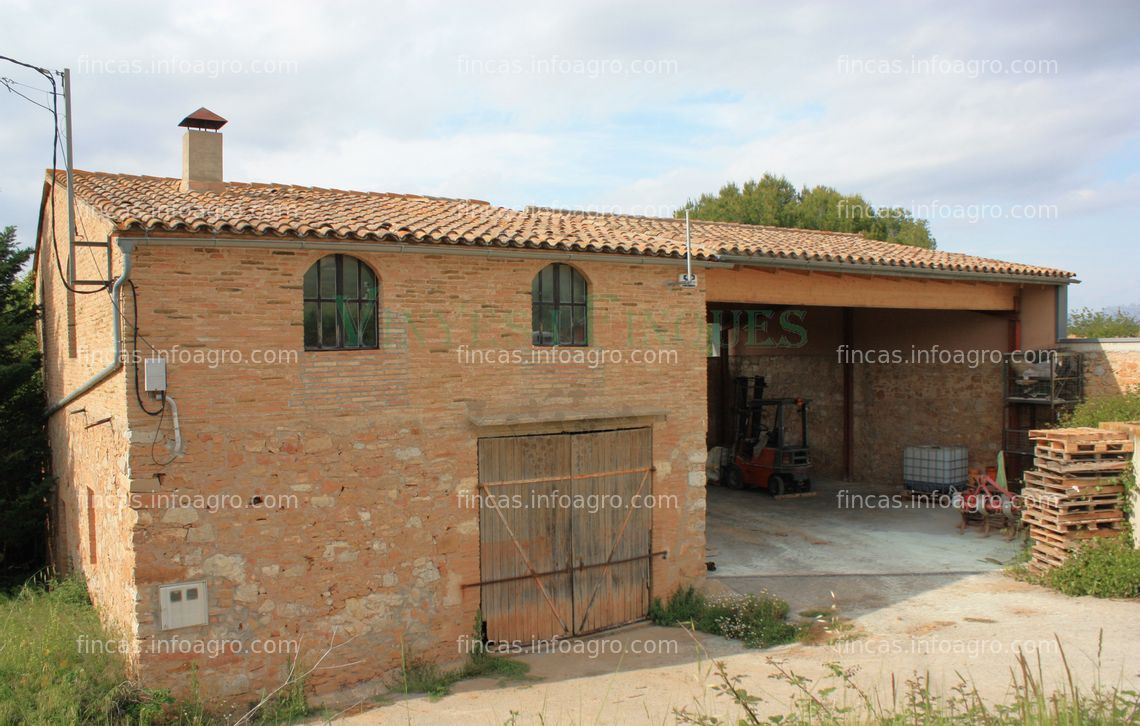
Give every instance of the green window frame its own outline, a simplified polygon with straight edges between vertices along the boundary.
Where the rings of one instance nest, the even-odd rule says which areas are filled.
[[[305,274],[303,283],[304,313],[304,349],[310,351],[375,349],[379,347],[379,282],[377,276],[367,264],[355,257],[341,254],[324,256],[313,264]]]
[[[554,263],[542,269],[532,280],[532,343],[537,346],[589,346],[588,284],[584,276],[573,266],[561,263]]]

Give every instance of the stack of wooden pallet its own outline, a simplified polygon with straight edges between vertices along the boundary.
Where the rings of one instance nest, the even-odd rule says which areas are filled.
[[[1093,538],[1116,536],[1124,526],[1123,487],[1118,479],[1132,459],[1133,445],[1126,433],[1093,428],[1031,430],[1028,437],[1036,442],[1034,469],[1024,472],[1023,521],[1030,527],[1030,535],[1034,541],[1029,569],[1038,574],[1061,564],[1078,544]]]

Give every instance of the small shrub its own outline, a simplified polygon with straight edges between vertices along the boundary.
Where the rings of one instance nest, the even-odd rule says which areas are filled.
[[[694,587],[690,586],[676,590],[664,606],[659,598],[654,598],[649,610],[649,619],[657,625],[670,626],[678,623],[697,620],[707,607],[707,598]]]
[[[447,695],[454,684],[463,680],[482,677],[498,677],[501,682],[526,679],[530,667],[522,662],[490,654],[483,641],[483,621],[480,613],[476,616],[472,642],[475,646],[462,666],[449,670],[441,669],[437,665],[417,659],[409,660],[405,653],[400,674],[392,681],[387,684],[390,692],[407,694],[423,693],[434,699]]]
[[[433,698],[440,698],[450,693],[451,688],[455,683],[472,678],[487,677],[497,677],[502,681],[520,680],[525,678],[530,669],[526,663],[497,656],[485,655],[478,658],[469,658],[463,666],[453,669],[443,669],[432,663],[420,660],[412,660],[406,663],[397,677],[388,683],[389,691],[407,694],[423,693]]]
[[[1096,427],[1105,422],[1125,422],[1140,421],[1140,390],[1134,390],[1120,395],[1095,397],[1079,404],[1069,413],[1063,416],[1057,425],[1060,427]]]
[[[1083,545],[1063,564],[1045,575],[1045,583],[1068,595],[1113,598],[1140,598],[1140,550],[1134,549],[1128,536],[1122,536],[1109,539],[1093,540]]]
[[[1086,307],[1072,312],[1069,319],[1068,332],[1071,337],[1088,338],[1123,338],[1140,336],[1140,319],[1121,309],[1111,312],[1106,310],[1096,311]]]
[[[749,647],[768,647],[794,641],[800,632],[798,627],[786,621],[789,609],[785,602],[766,594],[709,598],[691,586],[676,591],[664,604],[658,599],[653,600],[649,614],[651,621],[664,626],[687,624],[699,631],[739,640]]]
[[[447,694],[453,684],[459,680],[457,671],[444,671],[434,664],[429,662],[418,660],[412,660],[403,667],[397,681],[389,684],[390,688],[407,694],[418,693],[424,693],[430,696],[439,697]]]
[[[255,711],[250,722],[255,726],[265,726],[296,723],[313,713],[307,701],[304,690],[305,682],[303,678],[298,678],[277,692]]]
[[[525,678],[529,671],[529,666],[525,663],[507,658],[487,655],[479,659],[471,658],[462,669],[462,678],[497,677],[503,680],[519,680]]]

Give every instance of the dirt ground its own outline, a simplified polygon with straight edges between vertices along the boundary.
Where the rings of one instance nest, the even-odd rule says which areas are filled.
[[[775,670],[765,659],[777,658],[795,672],[815,679],[824,675],[827,661],[860,668],[855,681],[890,701],[892,677],[899,688],[917,672],[928,673],[934,689],[946,691],[957,683],[958,672],[972,681],[985,699],[1000,699],[1006,694],[1018,647],[1036,664],[1039,655],[1046,682],[1059,685],[1065,674],[1055,638],[1059,639],[1077,681],[1087,686],[1095,680],[1140,689],[1140,602],[1069,598],[992,572],[963,578],[854,618],[854,639],[834,645],[789,645],[767,650],[751,650],[718,637],[700,635],[701,649],[681,630],[642,625],[578,641],[579,652],[519,655],[531,668],[532,682],[501,685],[488,679],[460,683],[453,694],[436,701],[421,696],[397,701],[360,713],[368,702],[332,720],[339,724],[504,724],[517,712],[517,724],[673,724],[673,709],[704,704],[705,712],[731,718],[736,708],[712,690],[715,680],[708,674],[709,656],[723,660],[731,674],[743,676],[745,689],[765,699],[759,709],[766,714],[786,712],[792,693],[786,684],[768,678]]]
[[[956,511],[918,506],[854,507],[842,484],[820,481],[816,498],[775,501],[762,494],[710,488],[708,503],[708,559],[718,564],[708,581],[710,591],[749,593],[766,590],[788,601],[794,615],[835,605],[850,624],[842,642],[816,645],[796,644],[760,651],[717,637],[645,624],[560,643],[558,653],[533,653],[515,656],[530,665],[530,681],[503,684],[487,678],[460,683],[442,700],[415,697],[375,704],[366,688],[340,706],[356,704],[331,720],[346,724],[504,724],[608,724],[675,723],[674,709],[701,707],[705,713],[732,718],[737,708],[714,691],[709,658],[723,660],[731,674],[742,676],[745,689],[765,700],[758,708],[765,715],[787,712],[794,692],[785,682],[773,679],[772,657],[794,672],[816,680],[825,677],[829,661],[857,668],[856,683],[889,702],[916,673],[928,674],[934,692],[949,692],[962,674],[988,700],[1005,698],[1018,651],[1040,666],[1048,684],[1059,686],[1064,676],[1061,647],[1077,682],[1086,686],[1096,681],[1140,689],[1140,602],[1071,598],[1011,579],[999,570],[1020,548],[996,532],[987,537],[974,529],[958,534]],[[896,495],[895,489],[863,492]]]

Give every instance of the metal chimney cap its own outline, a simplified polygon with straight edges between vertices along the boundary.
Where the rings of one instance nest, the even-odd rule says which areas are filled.
[[[214,130],[218,130],[227,123],[227,120],[202,106],[196,111],[185,117],[178,125],[181,127]]]

